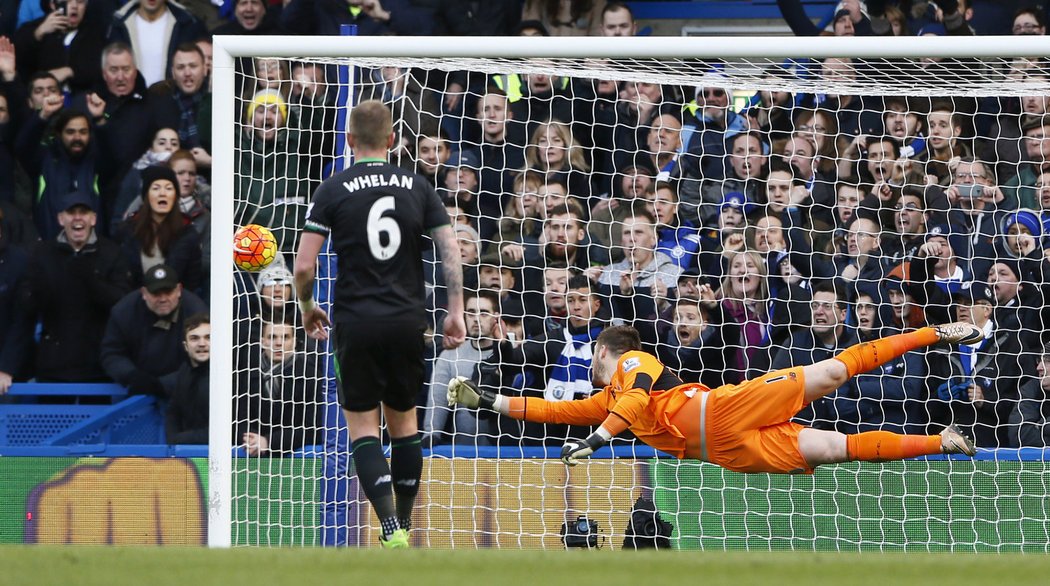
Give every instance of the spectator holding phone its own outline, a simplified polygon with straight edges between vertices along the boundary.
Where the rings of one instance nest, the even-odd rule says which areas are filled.
[[[18,57],[18,72],[21,79],[29,80],[38,71],[48,72],[72,93],[91,90],[102,80],[101,63],[99,57],[106,43],[104,23],[90,22],[86,17],[88,10],[88,0],[51,0],[46,3],[49,12],[43,17],[29,22],[18,29],[14,37],[15,46]]]

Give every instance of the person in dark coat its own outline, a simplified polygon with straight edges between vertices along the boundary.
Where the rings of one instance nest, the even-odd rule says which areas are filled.
[[[161,0],[157,2],[144,2],[140,0],[134,0],[126,4],[115,13],[107,36],[110,42],[121,42],[131,47],[134,53],[136,66],[148,86],[163,80],[171,67],[171,61],[177,47],[185,43],[193,43],[199,38],[206,36],[207,30],[200,21],[180,4],[171,0]],[[154,25],[168,17],[168,23],[164,30],[166,45],[161,47],[162,54],[146,54],[142,38],[156,31],[146,30],[143,24]]]
[[[22,248],[11,246],[0,228],[0,395],[5,394],[14,380],[20,380],[25,373],[25,368],[31,345],[33,320],[21,302],[20,295],[25,286],[29,271],[28,256]],[[4,218],[0,212],[0,223]]]
[[[84,0],[59,3],[53,0],[48,0],[46,4],[48,12],[45,16],[26,23],[19,28],[13,39],[18,53],[18,71],[21,79],[28,79],[37,71],[49,71],[73,93],[93,88],[101,79],[99,56],[106,43],[106,24],[97,21],[88,10],[89,2]]]
[[[104,48],[102,54],[102,81],[93,90],[74,95],[69,108],[88,114],[98,132],[98,145],[110,167],[108,177],[100,186],[103,204],[98,211],[103,219],[98,228],[102,234],[112,237],[113,231],[108,221],[113,212],[113,203],[120,185],[120,181],[131,166],[148,148],[158,127],[154,120],[155,116],[147,100],[147,88],[142,76],[138,73],[130,47],[122,43],[111,43]]]
[[[106,373],[116,382],[127,387],[130,393],[167,396],[159,377],[175,372],[183,361],[182,341],[186,317],[207,312],[206,304],[194,293],[184,290],[176,270],[167,265],[158,264],[145,271],[143,288],[128,293],[113,307],[101,344],[101,361]]]
[[[409,0],[386,0],[367,2],[360,0],[292,0],[286,4],[281,13],[281,25],[288,33],[311,35],[339,35],[341,24],[357,25],[358,36],[399,35],[430,35],[433,27],[430,20],[424,12],[412,6]]]
[[[99,235],[95,229],[97,219],[96,202],[86,193],[74,192],[66,195],[58,220],[63,229],[56,238],[39,242],[32,249],[30,259],[33,270],[30,275],[28,294],[24,300],[27,310],[39,319],[41,326],[35,361],[35,377],[40,382],[94,382],[110,380],[102,366],[98,351],[112,307],[132,289],[129,270],[116,244]]]
[[[209,394],[210,389],[209,372],[210,348],[210,318],[205,313],[188,317],[185,323],[183,345],[186,355],[186,359],[176,372],[161,378],[161,382],[171,399],[165,418],[165,431],[168,444],[207,444],[209,431]]]
[[[696,299],[684,297],[678,299],[674,308],[673,325],[664,342],[657,346],[658,356],[663,363],[679,372],[683,382],[699,382],[710,388],[716,388],[733,381],[726,379],[726,366],[734,361],[736,353],[730,340],[739,340],[739,324],[722,322],[720,306],[710,311]]]
[[[845,319],[850,307],[845,292],[832,281],[814,285],[811,304],[812,317],[810,326],[794,333],[787,347],[776,353],[770,369],[775,370],[813,363],[833,357],[846,348],[859,343],[855,328],[846,324]],[[836,391],[811,403],[800,411],[793,420],[820,429],[833,429],[843,433],[855,433],[859,422],[856,384],[852,379]]]
[[[24,126],[17,141],[16,152],[24,169],[38,188],[33,205],[33,218],[40,236],[46,240],[53,239],[62,230],[57,221],[57,215],[67,194],[74,191],[92,193],[103,176],[108,176],[107,157],[100,156],[101,151],[97,143],[95,129],[86,115],[71,109],[60,109],[61,98],[57,98],[59,104],[50,101],[38,115],[31,116]]]
[[[323,425],[323,409],[317,409],[322,400],[321,384],[323,380],[313,353],[304,352],[300,339],[300,330],[289,321],[264,322],[258,343],[248,346],[238,359],[238,376],[234,408],[235,434],[234,443],[242,445],[250,456],[267,455],[282,455],[318,442]]]
[[[178,206],[179,193],[177,177],[172,169],[162,166],[151,166],[142,171],[142,194],[143,204],[139,211],[129,218],[118,234],[118,239],[132,273],[134,285],[142,284],[146,268],[161,263],[171,266],[180,275],[182,284],[191,291],[197,292],[202,282],[200,236]]]

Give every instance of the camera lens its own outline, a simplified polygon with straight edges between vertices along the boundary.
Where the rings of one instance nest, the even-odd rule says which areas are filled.
[[[577,520],[577,532],[583,534],[589,533],[589,524],[587,519],[583,518]]]

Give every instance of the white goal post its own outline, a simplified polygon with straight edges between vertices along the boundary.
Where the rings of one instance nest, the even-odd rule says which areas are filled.
[[[236,65],[239,58],[272,58],[371,67],[387,64],[450,71],[474,70],[486,74],[545,73],[567,77],[649,82],[686,87],[713,85],[751,91],[783,91],[820,94],[997,97],[1050,94],[1050,71],[1031,77],[990,76],[969,66],[947,68],[931,78],[916,79],[906,66],[894,85],[881,77],[868,77],[860,67],[855,78],[830,82],[815,77],[770,77],[767,69],[789,59],[847,58],[877,61],[888,68],[925,59],[955,59],[970,63],[987,63],[995,72],[1016,58],[1050,59],[1050,36],[987,37],[880,37],[834,38],[758,37],[510,38],[262,36],[214,37],[213,68],[212,252],[211,299],[212,346],[208,490],[208,545],[225,548],[238,543],[233,537],[234,460],[231,451],[235,362],[234,267],[228,257],[235,228],[237,182],[236,157],[238,124],[245,101],[238,91]],[[849,482],[829,488],[802,484],[776,484],[764,479],[743,482],[741,503],[757,493],[787,491],[793,500],[814,497],[801,493],[807,485],[816,493],[830,490],[848,502]],[[764,536],[734,545],[725,537],[726,547],[846,547],[842,544],[821,545],[819,536],[802,535],[781,541]],[[991,544],[977,530],[973,536],[960,538],[967,549],[1039,549],[1026,537]],[[991,455],[977,473],[985,480],[965,480],[958,492],[967,493],[979,481],[999,482],[997,456]],[[845,467],[853,485],[871,486],[870,477],[880,474],[878,465]],[[1014,480],[1048,498],[1046,479],[1034,480],[1031,469],[1007,469],[1023,478]],[[973,526],[980,522],[980,512],[961,513],[945,504],[941,510],[931,506],[929,516],[962,514]],[[1031,517],[1023,510],[1012,522],[1050,528],[1050,515]],[[885,545],[861,539],[846,546],[897,549],[913,547],[888,538]],[[491,544],[534,542],[506,538],[509,529],[495,528]],[[842,512],[851,522],[862,524],[876,521],[853,509]],[[886,466],[886,475],[900,479],[909,472],[897,464]],[[931,534],[929,550],[956,547]],[[702,497],[704,515],[733,508],[725,503],[713,508]],[[454,546],[466,542],[453,535],[439,543]],[[917,498],[904,487],[898,499]],[[814,511],[818,519],[838,512]],[[950,473],[953,481],[961,479],[959,471]],[[547,526],[543,543],[551,543]],[[895,523],[906,525],[910,520],[897,519]],[[864,496],[878,501],[877,493]]]

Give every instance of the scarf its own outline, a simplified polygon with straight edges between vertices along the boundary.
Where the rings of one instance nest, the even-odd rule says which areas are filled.
[[[602,327],[593,327],[583,333],[573,335],[567,326],[563,331],[566,343],[552,368],[551,373],[544,392],[544,398],[549,401],[559,401],[572,400],[578,395],[585,397],[591,394],[593,387],[590,377],[590,368],[592,360],[593,342],[601,331]]]

